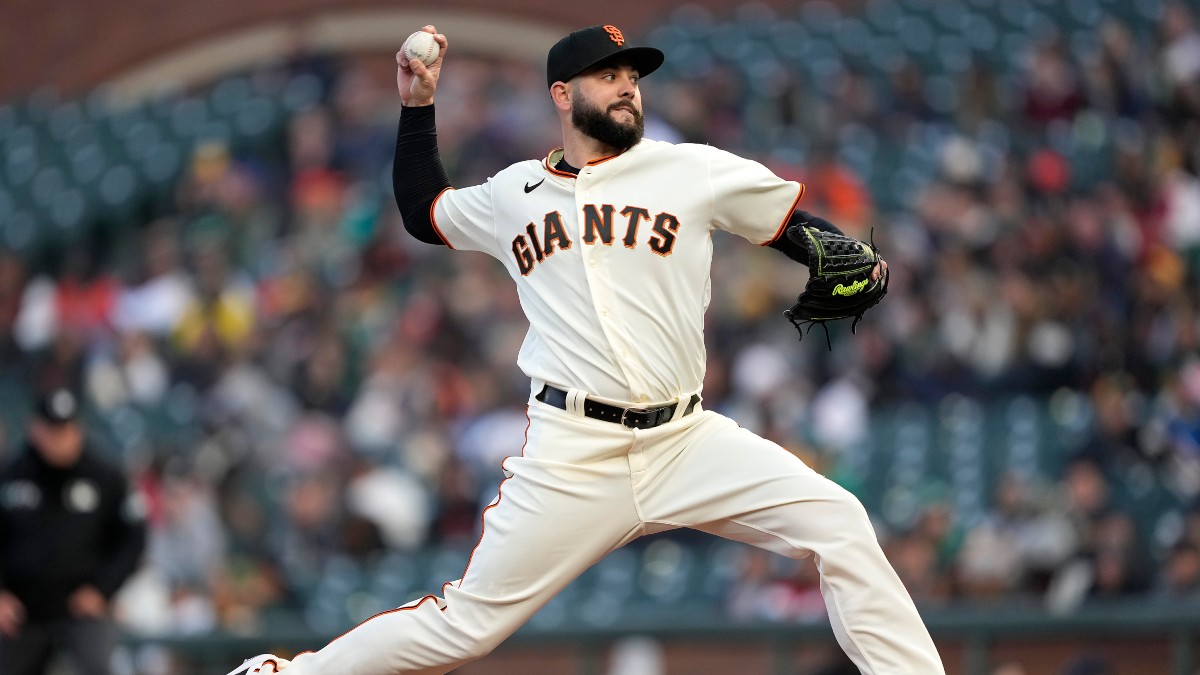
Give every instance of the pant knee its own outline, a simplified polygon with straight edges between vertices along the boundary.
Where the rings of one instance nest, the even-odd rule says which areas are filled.
[[[864,505],[855,495],[840,486],[836,486],[828,499],[835,510],[838,518],[846,523],[861,527],[872,527],[869,515]]]

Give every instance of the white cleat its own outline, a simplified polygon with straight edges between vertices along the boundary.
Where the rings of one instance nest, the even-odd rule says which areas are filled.
[[[275,666],[276,673],[280,670],[281,666],[286,665],[288,661],[270,654],[263,654],[247,659],[238,667],[226,675],[238,675],[243,672],[249,675],[260,672],[261,667],[269,663]]]

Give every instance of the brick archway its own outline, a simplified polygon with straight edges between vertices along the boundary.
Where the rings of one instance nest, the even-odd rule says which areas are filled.
[[[316,27],[315,39],[339,40],[338,49],[354,49],[352,42],[338,36],[338,29],[354,25],[354,17],[389,17],[377,25],[358,23],[359,28],[390,27],[388,51],[395,50],[408,32],[434,20],[449,26],[458,21],[478,25],[481,16],[491,27],[477,37],[482,48],[487,49],[488,39],[504,34],[496,28],[524,26],[534,37],[522,32],[519,47],[545,49],[551,36],[567,28],[600,23],[614,23],[632,32],[643,31],[684,1],[646,2],[642,0],[607,0],[599,10],[591,3],[549,2],[542,0],[452,0],[444,3],[384,2],[377,0],[208,0],[199,3],[176,0],[118,0],[91,4],[76,0],[11,0],[0,4],[0,100],[23,95],[49,84],[66,96],[79,94],[103,82],[135,83],[165,72],[202,73],[220,66],[222,59],[234,59],[239,53],[248,58],[281,50],[296,27]],[[720,16],[734,10],[722,0],[692,0],[685,4],[706,5]],[[383,49],[382,33],[364,29],[364,49]],[[781,0],[757,0],[763,4],[779,6],[795,4]],[[472,39],[464,32],[464,44],[470,44]]]

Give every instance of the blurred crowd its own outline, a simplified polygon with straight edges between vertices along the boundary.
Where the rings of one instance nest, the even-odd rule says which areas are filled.
[[[974,62],[954,79],[955,106],[932,95],[919,65],[899,57],[880,80],[848,62],[819,87],[797,71],[753,92],[732,62],[652,77],[643,82],[648,137],[712,144],[752,157],[808,185],[803,207],[880,246],[892,270],[889,296],[856,330],[833,325],[829,352],[820,331],[801,340],[778,314],[794,300],[807,272],[774,251],[729,239],[715,247],[705,403],[800,454],[824,472],[870,427],[871,412],[902,402],[934,406],[951,394],[984,401],[1017,394],[1046,398],[1067,390],[1088,404],[1093,422],[1084,441],[1068,448],[1054,475],[1014,471],[988,486],[991,506],[983,517],[965,520],[932,489],[917,517],[900,529],[879,513],[884,548],[920,605],[937,607],[962,602],[1033,602],[1064,610],[1111,598],[1200,599],[1200,332],[1200,33],[1186,4],[1165,5],[1152,36],[1138,36],[1121,19],[1103,19],[1091,49],[1081,51],[1051,32],[1028,46],[1011,70]],[[15,255],[0,256],[0,378],[77,389],[118,439],[130,437],[129,411],[170,422],[167,431],[136,433],[137,442],[115,445],[151,508],[147,563],[122,598],[123,620],[134,630],[194,633],[217,628],[254,634],[269,617],[302,616],[308,592],[336,561],[413,554],[436,546],[469,550],[478,535],[480,510],[494,495],[501,459],[522,449],[528,383],[514,364],[527,325],[504,269],[482,255],[448,254],[407,237],[392,199],[389,179],[399,98],[369,63],[313,54],[285,66],[321,78],[322,101],[289,119],[276,149],[248,152],[216,139],[196,147],[169,207],[145,222],[130,222],[121,247],[106,232],[37,263]],[[440,151],[455,185],[475,184],[512,161],[545,156],[559,133],[536,66],[456,53],[438,89]],[[814,567],[746,549],[723,595],[731,617],[808,621],[824,616]],[[918,146],[933,168],[885,199],[855,161],[866,129],[874,148]],[[1177,506],[1150,531],[1118,496],[1131,474],[1163,482]],[[790,130],[804,145],[762,143],[762,124]],[[19,432],[9,428],[3,453],[18,451]]]

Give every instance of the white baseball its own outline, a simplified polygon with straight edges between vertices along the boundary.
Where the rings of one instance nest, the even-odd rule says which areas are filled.
[[[438,57],[440,50],[440,46],[434,38],[432,32],[418,31],[411,34],[404,44],[404,53],[409,60],[420,60],[426,65],[431,65]]]

